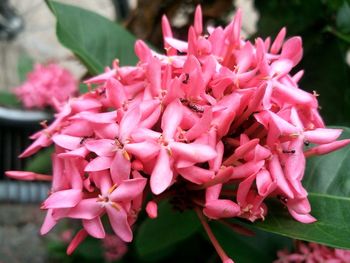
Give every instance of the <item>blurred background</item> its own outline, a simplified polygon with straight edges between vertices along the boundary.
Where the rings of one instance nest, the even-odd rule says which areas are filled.
[[[267,1],[259,0],[212,0],[204,1],[176,0],[153,0],[60,0],[60,2],[76,5],[93,11],[112,20],[122,24],[138,37],[148,41],[161,50],[162,46],[160,24],[162,14],[166,13],[174,27],[175,37],[185,39],[188,25],[192,23],[194,7],[198,4],[202,4],[204,19],[207,26],[225,24],[231,19],[237,7],[243,8],[243,34],[253,41],[257,36],[274,38],[282,27],[287,26],[287,36],[302,35],[304,46],[304,59],[297,69],[305,68],[305,75],[301,82],[301,87],[310,91],[315,91],[319,94],[321,112],[328,124],[350,125],[350,101],[350,3],[346,0],[271,0]],[[0,108],[0,200],[0,263],[15,262],[53,262],[48,245],[50,240],[63,240],[70,235],[59,230],[42,239],[38,234],[38,230],[45,214],[39,210],[39,203],[46,195],[50,185],[42,183],[15,182],[4,178],[3,171],[11,169],[24,169],[31,160],[26,163],[15,158],[29,143],[28,136],[40,127],[38,121],[47,118],[46,112],[37,112],[27,116],[22,112],[10,116],[8,111],[4,111]],[[64,48],[56,38],[54,17],[43,0],[22,1],[18,0],[0,0],[0,91],[10,91],[24,80],[21,71],[31,61],[41,63],[56,62],[72,72],[78,80],[86,76],[86,70],[68,49]],[[6,99],[5,93],[1,93],[0,104]],[[323,107],[327,99],[327,107]]]

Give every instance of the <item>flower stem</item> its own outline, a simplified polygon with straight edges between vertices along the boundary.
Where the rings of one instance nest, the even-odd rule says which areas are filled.
[[[244,227],[238,224],[231,222],[225,221],[227,220],[220,219],[219,222],[225,225],[237,233],[242,234],[240,235],[251,236],[255,236],[255,233],[247,228]]]
[[[205,218],[203,214],[200,210],[199,207],[196,207],[195,210],[197,214],[197,215],[201,222],[211,242],[220,258],[221,258],[222,262],[232,262],[223,249],[216,238],[210,227]]]

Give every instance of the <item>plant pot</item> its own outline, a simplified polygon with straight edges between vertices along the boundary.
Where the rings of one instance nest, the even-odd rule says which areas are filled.
[[[5,178],[4,171],[11,170],[23,170],[26,164],[32,160],[30,158],[22,159],[18,158],[18,156],[31,142],[29,136],[37,131],[41,128],[40,122],[44,120],[50,120],[53,116],[43,111],[32,111],[17,109],[12,109],[0,107],[0,201],[11,201],[30,202],[42,200],[46,195],[48,187],[47,183],[27,182],[18,182]]]

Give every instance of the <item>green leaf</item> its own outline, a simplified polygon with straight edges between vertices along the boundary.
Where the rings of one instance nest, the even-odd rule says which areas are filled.
[[[311,224],[303,224],[293,220],[285,208],[275,202],[269,203],[269,212],[265,221],[254,224],[254,226],[267,231],[294,238],[308,241],[321,243],[330,246],[341,248],[350,249],[350,171],[350,146],[335,152],[322,156],[309,158],[307,162],[307,167],[303,183],[309,194],[309,198],[312,209],[311,213],[318,221]],[[342,138],[350,138],[350,128],[342,127],[344,131]]]
[[[1,92],[0,90],[0,106],[3,106],[9,108],[16,108],[21,106],[21,104],[15,95],[16,94],[10,93],[12,92],[2,90]]]
[[[137,61],[133,47],[136,40],[127,30],[111,21],[95,13],[77,7],[56,2],[51,0],[47,2],[50,8],[56,17],[57,21],[56,30],[57,37],[62,44],[73,52],[87,67],[91,74],[95,74],[103,72],[104,68],[110,65],[114,59],[118,58],[121,65],[134,65]]]
[[[337,151],[325,155],[308,158],[306,170],[303,182],[304,187],[309,191],[315,193],[327,194],[327,195],[343,197],[350,197],[350,145]],[[350,138],[350,128],[344,127],[339,127],[344,130],[340,139]],[[334,128],[339,128],[337,127],[331,127]]]
[[[92,262],[90,263],[99,262],[103,262],[103,249],[100,240],[91,237],[87,237],[78,247],[77,249],[72,255],[76,260],[73,262]]]
[[[72,255],[66,255],[67,244],[61,241],[57,240],[49,240],[46,242],[49,253],[49,259],[52,259],[48,262],[59,262],[66,263],[83,262],[85,263],[104,262],[103,251],[102,245],[100,240],[91,237],[87,237],[77,248]]]
[[[317,218],[317,222],[310,224],[303,224],[292,219],[288,211],[279,204],[275,202],[271,202],[269,205],[269,214],[264,222],[257,222],[254,226],[263,230],[297,239],[305,240],[311,242],[315,242],[338,248],[350,249],[350,198],[331,196],[313,193],[309,193],[309,198],[312,208],[312,215]]]
[[[90,90],[88,90],[88,86],[87,85],[83,83],[79,83],[79,93],[82,94],[86,93]]]
[[[325,28],[325,31],[328,32],[332,33],[334,35],[339,39],[344,41],[345,43],[350,44],[350,34],[346,34],[336,30],[336,29],[333,28],[329,26]]]
[[[18,61],[17,68],[18,75],[21,82],[25,81],[27,78],[27,74],[33,70],[34,60],[25,54],[24,54],[20,56]]]
[[[336,22],[337,26],[342,32],[346,33],[350,33],[350,7],[349,5],[345,0],[343,4],[339,9],[337,13]]]
[[[38,173],[49,174],[51,170],[51,155],[53,152],[53,148],[51,147],[49,148],[43,149],[33,157],[29,160],[25,168],[25,170],[34,172]]]
[[[147,218],[141,225],[136,235],[135,242],[136,249],[141,258],[151,257],[165,250],[170,249],[179,242],[184,240],[194,234],[199,229],[200,223],[196,215],[193,211],[178,212],[173,210],[170,204],[165,201],[158,206],[158,217],[155,219],[151,219]]]
[[[257,230],[255,230],[255,236],[251,237],[241,235],[236,233],[224,225],[218,222],[213,222],[211,225],[213,231],[220,244],[224,249],[227,254],[237,263],[253,262],[268,263],[273,262],[274,259],[276,259],[276,251],[284,248],[290,249],[292,246],[292,240],[288,238],[282,236],[269,233]]]
[[[327,8],[328,8],[333,12],[337,12],[340,7],[344,4],[344,1],[350,2],[348,1],[350,0],[324,0],[325,5],[326,3]]]

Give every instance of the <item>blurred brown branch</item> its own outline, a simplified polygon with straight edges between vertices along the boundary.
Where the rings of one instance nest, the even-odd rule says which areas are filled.
[[[186,26],[193,22],[193,13],[196,5],[201,4],[203,12],[204,23],[210,21],[215,24],[220,24],[226,14],[234,8],[232,0],[203,1],[197,0],[165,0],[138,0],[137,4],[137,8],[131,11],[125,23],[126,27],[138,37],[147,41],[158,47],[162,47],[161,28],[161,16],[165,13],[170,21],[171,21],[179,14],[188,20],[186,24],[176,29],[176,37],[180,38],[186,38],[185,31]]]

